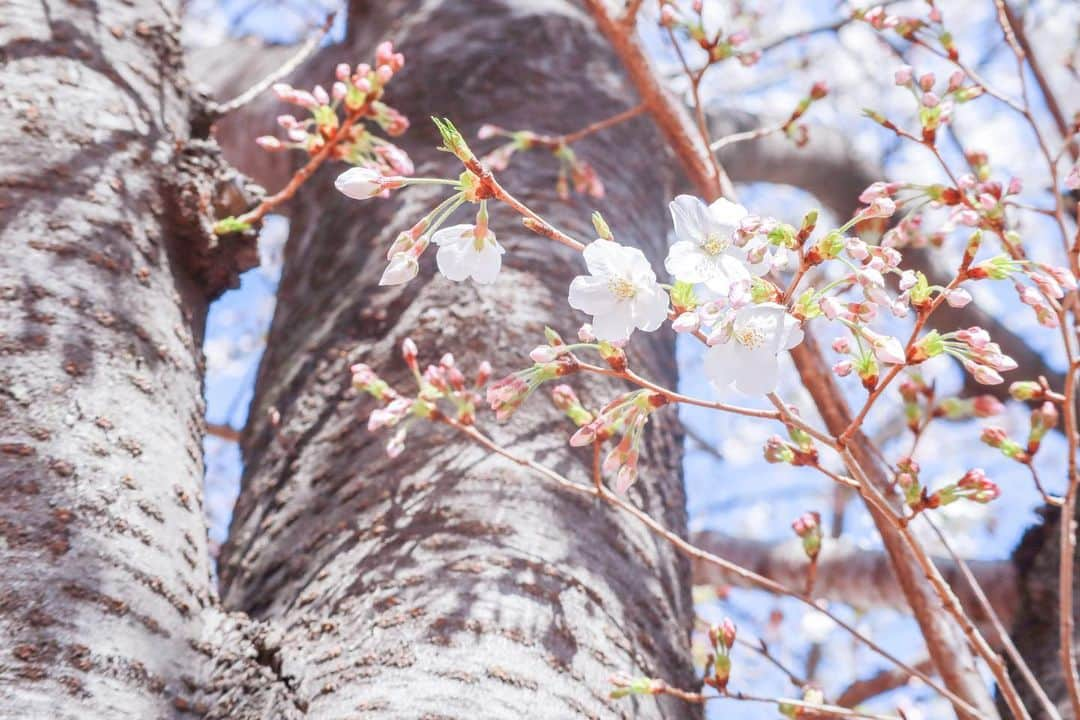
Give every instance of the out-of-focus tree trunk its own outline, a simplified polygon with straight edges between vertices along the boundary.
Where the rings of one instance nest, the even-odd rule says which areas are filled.
[[[362,421],[372,406],[349,389],[348,365],[363,360],[404,388],[411,382],[396,349],[407,335],[419,342],[423,363],[452,351],[465,370],[490,357],[498,374],[522,367],[547,323],[571,338],[582,320],[566,306],[567,285],[584,268],[580,257],[527,232],[506,208],[493,207],[492,224],[508,251],[496,285],[453,284],[432,272],[432,248],[419,278],[404,288],[378,288],[389,242],[436,202],[437,192],[405,190],[390,200],[352,202],[331,191],[332,171],[314,178],[296,203],[277,309],[245,438],[246,475],[221,567],[225,603],[284,626],[280,664],[312,716],[327,717],[366,711],[385,717],[695,717],[701,710],[669,698],[611,701],[607,679],[614,672],[654,675],[686,688],[694,683],[688,640],[691,616],[687,563],[633,521],[559,489],[441,428],[420,423],[411,431],[405,454],[391,461]],[[482,122],[557,132],[574,130],[630,106],[632,95],[587,17],[569,2],[505,3],[491,2],[368,3],[351,8],[349,46],[325,52],[302,73],[306,82],[326,81],[339,60],[365,61],[384,32],[397,41],[408,59],[388,98],[415,122],[404,142],[422,175],[457,176],[462,169],[438,145],[428,115],[447,115],[471,136]],[[658,138],[646,121],[632,121],[581,144],[607,184],[607,198],[597,202],[624,243],[640,246],[656,260],[662,253],[669,224],[665,209],[672,182]],[[675,531],[686,532],[677,422],[672,409],[655,414],[648,439],[648,464],[630,496]],[[588,483],[591,454],[567,447],[568,425],[541,395],[518,418],[491,431],[496,439]],[[556,225],[588,240],[591,202],[556,200],[554,159],[539,155],[522,157],[505,176],[505,183]],[[664,383],[674,382],[673,338],[660,333],[635,337],[635,366]],[[609,383],[581,382],[583,397],[597,407],[617,392]]]
[[[0,248],[0,712],[4,718],[167,718],[186,705],[185,677],[197,675],[204,624],[214,600],[201,504],[203,407],[199,345],[207,297],[231,280],[229,259],[212,254],[199,218],[213,202],[220,166],[211,144],[188,139],[189,98],[182,70],[176,3],[124,2],[73,3],[6,0],[0,6]]]

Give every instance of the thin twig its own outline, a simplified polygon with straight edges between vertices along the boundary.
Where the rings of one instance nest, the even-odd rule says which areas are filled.
[[[210,103],[207,110],[212,114],[220,117],[239,109],[249,103],[276,83],[289,75],[312,55],[331,28],[337,13],[330,13],[321,27],[306,40],[288,60],[268,75],[228,102],[222,103]]]

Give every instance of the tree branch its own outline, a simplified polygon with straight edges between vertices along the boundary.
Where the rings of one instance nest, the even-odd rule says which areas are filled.
[[[888,556],[880,550],[862,550],[844,539],[825,541],[819,556],[814,595],[818,598],[846,603],[862,609],[885,608],[903,611],[907,609],[906,599],[891,570]],[[738,538],[713,531],[700,531],[692,535],[691,542],[705,551],[722,557],[790,588],[800,588],[804,584],[808,562],[800,543],[795,540],[779,543]],[[988,595],[989,601],[1006,626],[1010,625],[1017,609],[1018,600],[1015,568],[1010,560],[989,561],[968,560],[967,565]],[[988,620],[970,586],[964,581],[961,568],[949,557],[934,558],[936,564],[974,620],[981,624]],[[745,582],[713,565],[695,562],[693,570],[695,584],[749,586]]]

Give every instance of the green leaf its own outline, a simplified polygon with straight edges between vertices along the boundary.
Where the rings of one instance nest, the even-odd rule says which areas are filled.
[[[230,216],[216,222],[213,228],[215,235],[224,235],[245,232],[251,229],[252,225],[233,216]]]

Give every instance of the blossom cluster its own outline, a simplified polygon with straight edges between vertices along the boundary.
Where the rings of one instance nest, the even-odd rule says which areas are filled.
[[[355,121],[365,119],[376,125],[390,137],[401,136],[409,126],[407,118],[381,100],[385,88],[404,65],[403,55],[394,51],[390,42],[383,42],[376,49],[374,66],[362,63],[354,67],[344,63],[335,66],[335,79],[329,92],[321,85],[314,86],[310,91],[295,88],[285,83],[274,84],[273,89],[279,99],[306,112],[306,118],[286,113],[278,116],[277,123],[284,132],[284,139],[271,134],[258,137],[255,141],[266,150],[274,151],[298,149],[314,156],[331,143],[331,158],[359,167],[377,171],[379,175],[412,175],[414,168],[409,156],[396,145],[371,133],[365,125]]]

